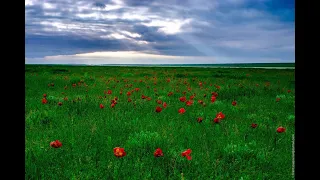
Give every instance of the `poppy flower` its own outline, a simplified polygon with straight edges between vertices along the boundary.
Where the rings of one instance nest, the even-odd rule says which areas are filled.
[[[173,92],[169,92],[168,95],[169,96],[173,95]]]
[[[115,99],[112,99],[111,102],[113,104],[117,104],[117,103]]]
[[[189,106],[191,106],[193,103],[193,101],[189,100],[187,102],[186,100],[186,105]]]
[[[132,101],[131,98],[128,98],[128,102],[131,102]]]
[[[187,111],[183,108],[180,108],[178,112],[181,114],[185,113]]]
[[[190,155],[192,151],[191,149],[187,149],[186,151],[182,152],[181,156],[182,154],[182,156],[187,158],[189,160],[193,159],[192,158]]]
[[[148,97],[144,95],[141,96],[142,99],[146,99]]]
[[[217,97],[218,95],[218,93],[217,92],[213,92],[211,93],[213,97],[214,96]]]
[[[182,97],[181,97],[178,99],[182,102],[185,102],[186,101],[186,97],[184,96]]]
[[[256,128],[257,126],[258,125],[254,123],[250,126],[253,128]]]
[[[54,140],[56,141],[52,141],[50,144],[51,147],[55,148],[59,148],[63,145],[62,144],[59,140]]]
[[[122,95],[122,91],[120,91],[120,95]]]
[[[67,101],[69,99],[66,97],[64,97],[64,101]]]
[[[101,110],[102,109],[104,108],[104,105],[102,104],[99,105]]]
[[[61,106],[62,106],[62,102],[58,102],[58,105]]]
[[[42,104],[47,104],[47,99],[45,98],[42,99]]]
[[[211,99],[211,103],[214,103],[216,100],[216,96],[212,96]]]
[[[163,153],[161,149],[159,148],[158,147],[154,153],[155,158],[156,157],[160,157],[163,156]]]
[[[203,118],[202,117],[198,117],[197,120],[200,124],[203,120]]]
[[[193,94],[191,97],[190,95],[190,100],[193,100],[195,96]]]
[[[157,102],[158,104],[162,104],[162,101],[161,100],[157,100]]]
[[[135,88],[135,90],[137,93],[140,89],[141,88]]]
[[[215,119],[214,117],[214,123],[220,123],[221,119],[216,117]]]
[[[202,86],[202,82],[201,83],[200,81],[199,86]]]
[[[166,108],[167,107],[167,103],[165,102],[163,102],[163,107]]]
[[[276,102],[279,102],[280,100],[280,98],[276,98]]]
[[[130,90],[128,93],[127,91],[127,96],[130,96],[131,94]]]
[[[149,102],[152,98],[151,97],[147,97],[147,99]]]
[[[43,94],[43,97],[46,98],[47,96],[47,94]]]
[[[124,148],[116,147],[112,150],[114,151],[114,155],[119,158],[124,157],[126,155],[126,151],[125,153]]]
[[[277,130],[278,133],[282,133],[286,131],[286,129],[285,128],[281,126],[282,127],[278,127]]]
[[[287,90],[288,93],[292,92],[290,91],[292,90]]]
[[[222,112],[218,112],[220,113],[217,113],[216,118],[223,119],[225,118],[225,116]]]
[[[198,102],[199,104],[203,104],[203,101],[202,100],[198,100]]]
[[[112,94],[112,91],[110,90],[108,90],[107,94]]]
[[[158,112],[158,113],[162,111],[162,108],[158,106],[156,108],[156,112]]]
[[[115,105],[115,103],[112,103],[111,106],[112,109]]]
[[[233,106],[236,106],[237,104],[236,100],[235,102],[234,100],[232,103]]]
[[[167,82],[170,82],[171,81],[169,77],[167,80]]]

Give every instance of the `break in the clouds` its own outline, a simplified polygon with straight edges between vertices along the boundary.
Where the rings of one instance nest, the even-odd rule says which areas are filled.
[[[131,64],[148,63],[162,64],[179,63],[183,64],[208,63],[279,62],[295,62],[294,53],[295,49],[294,0],[201,0],[100,0],[96,1],[88,0],[25,0],[25,51],[26,63],[49,64],[80,64],[84,63],[95,64]]]

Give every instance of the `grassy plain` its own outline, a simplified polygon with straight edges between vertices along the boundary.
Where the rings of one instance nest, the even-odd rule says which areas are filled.
[[[295,83],[294,70],[264,69],[235,69],[176,67],[114,67],[92,66],[53,66],[25,65],[25,179],[183,179],[187,180],[196,179],[202,180],[207,179],[292,179],[292,141],[295,130]],[[113,153],[114,147],[123,147],[127,155],[118,159]],[[193,104],[189,106],[179,100],[185,90],[187,100],[195,93]],[[155,112],[156,107],[163,104],[157,104],[157,99],[168,104],[160,113]],[[225,114],[225,118],[219,123],[212,123],[218,112]],[[180,155],[189,147],[192,151],[190,161]],[[60,140],[63,145],[59,148],[52,148],[49,143],[55,140]],[[165,156],[155,158],[153,154],[157,148],[161,148]],[[215,102],[210,102],[212,91],[218,94]],[[111,100],[118,96],[117,104],[111,109]],[[281,126],[287,130],[283,133],[277,133],[277,128]],[[47,94],[47,104],[42,104],[43,94]],[[133,91],[130,97],[132,101],[128,102],[127,91]],[[177,113],[180,108],[185,108],[186,112],[182,114]],[[203,118],[202,124],[197,121],[198,116]],[[142,94],[152,99],[141,99]],[[231,104],[234,100],[238,103],[235,107]],[[202,100],[206,105],[199,104],[198,100]],[[254,123],[258,124],[256,128],[250,127]],[[113,94],[106,94],[109,89]],[[57,102],[63,102],[60,107]],[[170,91],[173,95],[167,96]],[[105,106],[102,110],[100,104]],[[134,90],[140,88],[139,92]]]

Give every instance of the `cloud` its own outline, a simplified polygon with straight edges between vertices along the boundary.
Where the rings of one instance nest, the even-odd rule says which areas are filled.
[[[68,55],[80,53],[88,53],[100,51],[125,51],[152,52],[156,54],[174,56],[223,57],[237,59],[268,59],[289,60],[294,61],[294,40],[295,33],[294,22],[294,1],[283,3],[273,0],[215,0],[211,1],[203,0],[141,0],[137,1],[129,0],[100,0],[96,1],[86,0],[49,0],[45,1],[33,0],[25,0],[25,8],[26,22],[25,26],[26,40],[26,58],[42,58],[46,56],[61,55]]]

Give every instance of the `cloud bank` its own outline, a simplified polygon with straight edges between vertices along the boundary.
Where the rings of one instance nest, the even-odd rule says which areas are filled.
[[[101,64],[134,63],[160,64],[173,63],[202,63],[257,62],[294,62],[295,41],[294,16],[294,1],[258,0],[199,0],[195,1],[187,0],[102,0],[98,1],[86,0],[48,0],[44,1],[36,0],[25,0],[25,34],[26,63],[72,63],[79,64],[87,62]],[[112,54],[120,52],[124,55],[112,58]],[[126,59],[122,56],[132,56]]]

